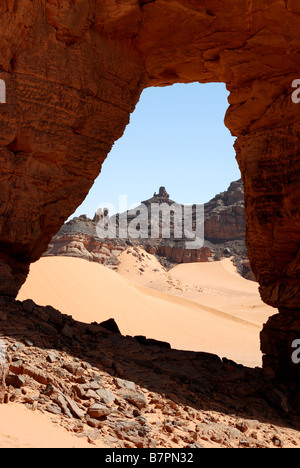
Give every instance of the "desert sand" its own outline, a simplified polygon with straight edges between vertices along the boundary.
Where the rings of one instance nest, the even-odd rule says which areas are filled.
[[[0,405],[0,448],[7,448],[91,448],[91,445],[85,439],[81,439],[67,432],[68,431],[52,421],[54,418],[49,414],[43,414],[38,411],[34,412],[28,409],[23,404],[15,404]]]
[[[169,342],[174,349],[210,352],[250,367],[261,366],[261,355],[259,347],[259,334],[263,323],[274,310],[264,305],[259,296],[257,284],[240,277],[229,259],[213,263],[179,265],[168,272],[161,266],[155,257],[141,251],[121,254],[119,273],[100,265],[76,258],[64,257],[45,257],[32,265],[28,279],[19,294],[18,299],[23,300],[30,298],[40,305],[50,304],[65,313],[82,322],[100,322],[114,317],[123,335],[140,335]]]
[[[258,283],[246,280],[238,274],[235,267],[230,259],[225,259],[219,262],[197,263],[177,265],[168,272],[161,266],[155,256],[139,251],[138,257],[130,253],[122,253],[120,257],[121,263],[118,272],[135,283],[161,291],[170,292],[174,295],[184,297],[198,303],[241,318],[260,326],[274,313],[274,309],[262,302],[258,290]],[[145,270],[141,275],[140,266]]]
[[[30,274],[17,299],[22,301],[29,298],[41,306],[50,304],[76,320],[88,323],[95,321],[99,323],[110,318],[115,318],[122,334],[131,336],[140,335],[169,342],[174,349],[210,352],[250,367],[261,366],[261,354],[259,348],[259,335],[263,322],[275,311],[262,303],[258,291],[258,285],[239,276],[230,259],[212,263],[179,265],[168,271],[163,268],[155,257],[141,250],[129,250],[120,255],[120,264],[118,272],[98,264],[77,258],[67,257],[44,257],[31,266]],[[0,407],[0,447],[92,447],[85,439],[80,439],[71,434],[64,428],[53,422],[53,415],[34,412],[19,404],[7,404]]]

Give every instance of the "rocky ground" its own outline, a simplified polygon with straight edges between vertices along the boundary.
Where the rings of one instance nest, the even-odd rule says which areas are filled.
[[[122,336],[113,322],[100,325],[77,322],[49,306],[41,308],[29,300],[24,303],[1,297],[0,302],[0,335],[5,364],[1,369],[0,399],[5,403],[12,402],[22,403],[31,410],[51,413],[53,424],[63,426],[69,431],[89,441],[92,446],[106,446],[114,448],[153,448],[186,447],[253,448],[300,447],[300,400],[297,387],[290,383],[276,381],[264,374],[260,368],[250,369],[211,354],[178,351],[170,348],[169,344],[140,337]]]

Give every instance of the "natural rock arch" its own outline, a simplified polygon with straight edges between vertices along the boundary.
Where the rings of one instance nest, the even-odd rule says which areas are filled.
[[[7,85],[7,104],[0,104],[0,154],[1,166],[0,185],[2,201],[0,207],[0,294],[15,296],[26,277],[30,263],[36,261],[45,250],[52,236],[86,196],[114,142],[121,137],[143,89],[150,86],[164,86],[179,82],[225,82],[230,93],[229,108],[224,122],[237,139],[235,147],[244,183],[247,226],[247,241],[252,268],[259,282],[262,300],[279,309],[280,314],[269,320],[262,334],[262,348],[265,368],[291,376],[298,375],[298,367],[291,362],[292,340],[300,337],[300,252],[299,248],[300,220],[299,198],[300,178],[299,142],[300,126],[300,109],[292,99],[292,83],[300,77],[300,8],[298,0],[227,0],[113,0],[6,0],[0,7],[0,77]]]

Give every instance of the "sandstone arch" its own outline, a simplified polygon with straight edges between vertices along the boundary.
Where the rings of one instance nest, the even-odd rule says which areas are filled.
[[[101,165],[114,142],[121,137],[143,89],[149,86],[166,86],[178,82],[225,82],[230,93],[226,125],[237,138],[235,147],[244,182],[249,256],[265,302],[279,309],[280,313],[270,320],[262,334],[262,349],[265,354],[264,366],[282,374],[298,375],[298,369],[291,361],[291,341],[300,336],[300,252],[299,248],[300,220],[299,199],[300,177],[299,143],[300,125],[300,108],[291,99],[293,82],[300,78],[300,8],[298,0],[227,0],[114,0],[8,0],[0,6],[0,78],[7,83],[7,104],[0,104],[1,205],[0,213],[0,294],[15,296],[26,277],[29,265],[40,257],[52,236],[85,197],[101,169]]]

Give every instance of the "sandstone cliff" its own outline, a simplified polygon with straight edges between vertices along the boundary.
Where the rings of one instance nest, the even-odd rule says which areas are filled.
[[[100,263],[115,269],[119,266],[118,255],[130,246],[143,247],[150,253],[156,255],[163,265],[169,268],[175,263],[204,262],[218,260],[224,257],[232,256],[239,272],[248,279],[254,279],[247,257],[247,250],[245,244],[245,233],[244,196],[243,185],[241,180],[231,183],[229,188],[204,205],[205,220],[204,229],[205,239],[204,246],[199,249],[187,249],[184,240],[176,240],[172,234],[170,239],[159,238],[155,239],[150,238],[151,234],[151,226],[150,219],[152,202],[159,205],[166,203],[170,205],[175,203],[169,196],[163,186],[160,191],[151,198],[142,202],[148,209],[148,239],[100,239],[97,235],[97,223],[99,219],[99,212],[92,221],[85,215],[73,219],[64,225],[51,242],[45,256],[73,256]],[[128,223],[137,217],[139,206],[132,213],[128,212]]]
[[[246,231],[246,226],[244,202],[244,191],[242,181],[242,179],[231,184],[227,191],[218,195],[208,203],[205,206],[205,238],[216,244],[221,241],[228,241],[240,239],[245,241]]]

